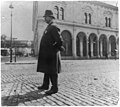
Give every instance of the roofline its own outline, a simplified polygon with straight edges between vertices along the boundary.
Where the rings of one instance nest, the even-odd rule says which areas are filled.
[[[116,6],[111,5],[103,2],[101,1],[84,1],[82,2],[87,2],[97,5],[108,8],[115,10],[118,10],[118,7]]]

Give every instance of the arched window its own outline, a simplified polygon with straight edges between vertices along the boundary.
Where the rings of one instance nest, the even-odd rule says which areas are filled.
[[[85,13],[85,22],[87,25],[87,13]]]
[[[89,12],[89,24],[91,24],[91,14]]]
[[[109,18],[109,27],[111,27],[111,18]]]
[[[108,23],[107,19],[108,20],[106,16],[105,18],[105,24],[106,28],[108,25],[107,21]]]
[[[60,10],[61,12],[60,16],[61,14],[61,19],[64,20],[64,10],[61,6]]]
[[[56,19],[59,19],[59,10],[58,6],[55,6],[55,13]]]

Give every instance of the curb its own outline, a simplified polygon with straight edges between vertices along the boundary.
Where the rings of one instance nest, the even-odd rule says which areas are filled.
[[[7,62],[4,64],[11,65],[15,65],[22,64],[20,65],[25,64],[37,64],[34,62]]]

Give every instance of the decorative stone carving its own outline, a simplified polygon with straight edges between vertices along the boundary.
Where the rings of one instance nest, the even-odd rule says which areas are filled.
[[[85,6],[82,8],[83,12],[94,14],[93,13],[93,11],[91,7],[89,6]]]
[[[104,11],[103,15],[106,17],[106,16],[112,18],[113,15],[112,14],[110,11]]]

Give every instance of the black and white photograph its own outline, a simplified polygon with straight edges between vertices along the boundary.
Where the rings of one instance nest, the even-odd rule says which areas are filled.
[[[2,0],[1,3],[1,55],[0,53],[1,61],[1,106],[118,106],[119,104],[119,4],[118,0],[87,0],[89,1],[81,0],[74,1],[68,0],[52,0],[26,1],[28,0],[19,1],[15,0],[11,1]]]

